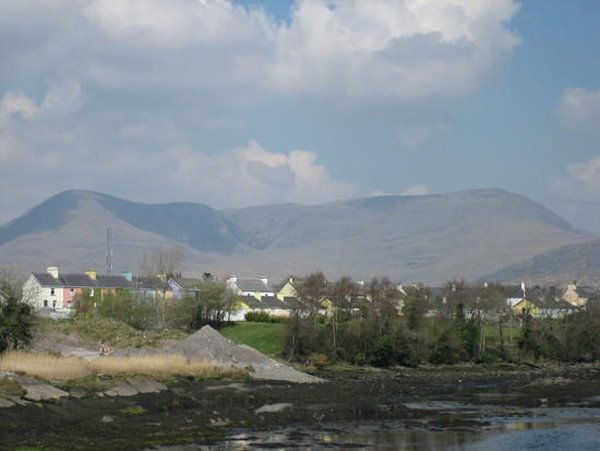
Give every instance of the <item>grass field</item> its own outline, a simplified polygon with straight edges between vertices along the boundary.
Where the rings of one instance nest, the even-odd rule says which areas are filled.
[[[223,335],[236,343],[250,346],[271,357],[280,357],[282,353],[284,336],[284,325],[280,323],[266,323],[244,322],[240,322],[233,326],[229,326],[219,330]]]

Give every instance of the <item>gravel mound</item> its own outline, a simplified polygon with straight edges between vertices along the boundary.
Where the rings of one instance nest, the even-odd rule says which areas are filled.
[[[185,356],[187,360],[206,362],[248,370],[254,379],[279,380],[300,383],[307,383],[324,382],[321,379],[296,370],[273,359],[246,345],[237,345],[209,326],[204,327],[183,340],[174,342],[160,348],[126,348],[115,351],[113,355],[120,356],[132,356],[158,354],[177,354]]]
[[[307,383],[322,382],[322,379],[300,372],[273,359],[248,346],[235,344],[208,325],[175,345],[171,352],[182,354],[189,360],[212,362],[224,365],[228,365],[250,370],[252,377],[256,379],[281,380],[299,383]]]

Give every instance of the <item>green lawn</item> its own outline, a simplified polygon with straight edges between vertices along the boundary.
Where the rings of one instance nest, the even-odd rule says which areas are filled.
[[[234,342],[247,345],[252,347],[267,355],[274,357],[280,357],[282,353],[284,334],[284,325],[280,323],[237,322],[236,325],[223,328],[218,331]]]

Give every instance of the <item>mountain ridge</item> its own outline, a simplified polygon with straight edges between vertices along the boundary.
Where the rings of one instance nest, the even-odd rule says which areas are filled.
[[[336,201],[315,205],[283,204],[237,208],[215,209],[205,204],[189,202],[149,203],[134,202],[94,191],[68,190],[52,196],[12,221],[0,226],[0,264],[16,263],[30,271],[58,261],[74,267],[94,265],[102,268],[105,254],[105,229],[112,227],[120,269],[132,270],[139,261],[140,254],[159,245],[184,247],[186,255],[185,267],[192,271],[232,273],[271,274],[278,277],[321,269],[333,276],[348,274],[357,277],[388,275],[396,279],[430,282],[456,277],[471,279],[494,273],[545,252],[593,238],[550,210],[524,196],[493,188],[418,196],[383,195]]]

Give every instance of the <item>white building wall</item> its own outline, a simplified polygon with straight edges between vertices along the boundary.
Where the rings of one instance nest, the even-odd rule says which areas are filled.
[[[23,300],[33,307],[35,311],[46,307],[59,309],[63,309],[63,287],[45,287],[41,286],[35,277],[31,275],[24,284],[23,289]]]

